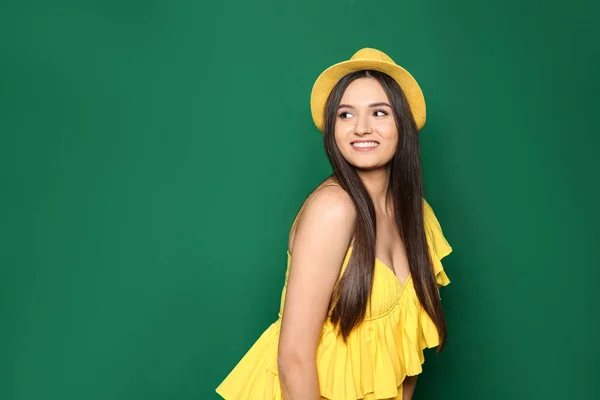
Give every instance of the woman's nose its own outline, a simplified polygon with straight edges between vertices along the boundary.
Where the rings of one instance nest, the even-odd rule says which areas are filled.
[[[356,128],[355,126],[356,133],[361,135],[372,132],[371,131],[371,125],[368,116],[358,116],[356,119]]]

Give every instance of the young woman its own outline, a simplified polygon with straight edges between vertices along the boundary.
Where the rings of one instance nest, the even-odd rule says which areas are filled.
[[[418,132],[425,122],[425,104],[422,92],[414,78],[385,54],[375,49],[366,48],[359,51],[349,60],[334,65],[323,72],[312,87],[311,108],[314,122],[324,135],[324,146],[334,172],[312,192],[299,211],[290,231],[288,247],[288,268],[282,294],[279,318],[269,327],[216,390],[225,399],[345,400],[354,399],[411,399],[416,385],[416,376],[422,372],[423,348],[437,347],[440,352],[446,340],[446,324],[437,287],[450,283],[439,261],[452,251],[431,208],[423,198],[423,190]]]

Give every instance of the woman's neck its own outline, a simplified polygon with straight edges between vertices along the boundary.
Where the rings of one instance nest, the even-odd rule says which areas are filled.
[[[358,173],[366,188],[373,200],[374,206],[377,213],[383,213],[384,215],[388,215],[391,204],[390,203],[390,197],[388,194],[390,171],[389,166],[370,170],[359,170]]]

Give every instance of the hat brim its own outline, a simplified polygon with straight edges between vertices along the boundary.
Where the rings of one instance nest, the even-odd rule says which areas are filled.
[[[348,60],[333,65],[328,68],[319,75],[313,86],[311,93],[311,111],[314,123],[321,132],[323,131],[325,106],[329,95],[336,84],[341,78],[349,73],[360,70],[374,70],[385,73],[394,79],[400,86],[406,97],[418,129],[420,130],[425,124],[426,116],[426,108],[423,93],[417,82],[411,74],[403,68],[397,64],[383,61],[365,60]]]

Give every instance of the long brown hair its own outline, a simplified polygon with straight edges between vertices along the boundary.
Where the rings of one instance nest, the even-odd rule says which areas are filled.
[[[446,340],[446,323],[429,254],[423,219],[423,188],[420,155],[419,133],[404,93],[396,81],[386,74],[376,71],[354,71],[342,78],[333,89],[328,98],[325,109],[324,142],[326,153],[333,170],[332,178],[349,194],[356,208],[357,216],[355,225],[353,250],[344,274],[334,288],[330,302],[331,321],[340,331],[345,341],[352,330],[363,321],[373,284],[375,253],[376,219],[373,201],[356,170],[341,154],[335,140],[334,131],[338,107],[345,90],[352,81],[361,78],[369,77],[377,79],[386,93],[391,104],[399,136],[397,149],[390,163],[390,178],[388,195],[392,196],[396,224],[401,238],[405,246],[415,291],[421,304],[436,325],[440,340],[438,352],[444,347]]]

